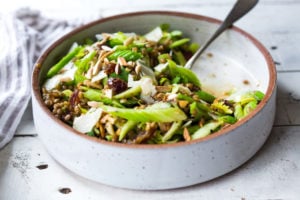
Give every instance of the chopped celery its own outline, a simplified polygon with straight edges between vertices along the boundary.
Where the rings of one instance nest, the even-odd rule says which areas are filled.
[[[253,96],[244,96],[246,97],[242,97],[242,99],[240,101],[241,105],[244,106],[250,102],[255,101],[256,101],[255,97]]]
[[[183,31],[175,30],[171,32],[170,33],[171,37],[174,38],[178,37],[182,37],[183,33],[181,32]]]
[[[107,42],[110,47],[113,47],[117,45],[123,45],[124,41],[128,38],[127,37],[123,32],[118,32],[114,34],[113,34],[109,40],[107,41],[109,42]]]
[[[94,137],[95,135],[94,131],[92,130],[86,133],[88,136]]]
[[[224,123],[234,124],[237,120],[238,119],[230,115],[224,115],[226,116],[221,116],[217,119],[220,121]]]
[[[122,126],[119,137],[119,141],[122,141],[123,139],[129,131],[133,129],[137,124],[139,122],[135,121],[129,120]]]
[[[141,93],[141,86],[135,86],[137,87],[133,87],[125,91],[114,96],[113,98],[118,99],[123,99],[132,97],[136,96]]]
[[[174,42],[170,45],[170,48],[176,48],[182,46],[182,45],[187,43],[191,40],[188,38],[184,38],[179,40],[178,40]]]
[[[193,54],[199,49],[199,45],[196,43],[191,43],[189,46],[189,51],[193,53]]]
[[[202,118],[206,119],[210,119],[211,118],[208,113],[210,111],[204,107],[203,109],[203,104],[202,104],[198,102],[194,101],[194,102],[190,104],[190,111],[191,117],[192,115],[195,119],[196,120],[200,120]]]
[[[216,111],[222,114],[232,114],[233,112],[231,108],[227,105],[225,105],[224,101],[215,101],[211,104],[211,108]]]
[[[212,103],[215,99],[216,98],[212,95],[202,90],[201,90],[197,92],[196,93],[196,94],[200,99],[209,103]]]
[[[107,43],[110,47],[114,47],[119,45],[123,45],[123,40],[121,40],[118,38],[113,38],[109,39]]]
[[[234,108],[234,115],[238,120],[243,118],[244,116],[243,108],[242,107],[240,103],[237,103]]]
[[[75,84],[77,84],[82,82],[87,79],[86,78],[84,75],[84,71],[83,73],[82,71],[77,69],[75,72],[74,77]]]
[[[265,96],[264,93],[263,93],[260,91],[254,91],[253,94],[254,92],[254,96],[257,101],[261,101],[264,97]]]
[[[105,104],[114,106],[122,108],[124,106],[116,100],[112,99],[111,99],[107,97],[99,90],[88,88],[83,92],[84,97],[91,101],[103,102]]]
[[[111,60],[117,60],[118,57],[122,57],[127,61],[135,61],[141,58],[142,56],[142,54],[140,53],[125,49],[126,50],[117,50],[108,56],[108,59]]]
[[[158,58],[159,63],[163,63],[167,62],[168,59],[172,59],[171,58],[170,54],[166,53],[159,55]]]
[[[97,53],[97,51],[92,51],[90,52],[85,56],[83,58],[76,61],[75,64],[78,68],[78,70],[83,71],[81,72],[86,72],[89,68],[89,62],[94,58]]]
[[[179,93],[177,96],[177,99],[180,100],[185,100],[189,102],[190,103],[195,102],[195,100],[191,97],[190,96]]]
[[[68,63],[78,54],[83,47],[82,46],[78,46],[76,47],[72,50],[65,56],[56,64],[52,67],[50,69],[47,73],[47,78],[50,78],[55,75]]]
[[[211,111],[211,107],[210,109],[209,104],[202,102],[197,102],[197,104],[198,108],[204,111],[209,112]]]
[[[69,98],[70,96],[71,98],[72,92],[73,94],[72,90],[68,89],[64,90],[62,92],[65,96]]]
[[[170,80],[168,78],[164,77],[159,80],[159,84],[162,85],[169,84],[170,82]]]
[[[89,64],[94,58],[97,53],[96,51],[91,51],[81,59],[77,60],[75,63],[76,67],[77,65],[77,70],[76,70],[74,79],[76,84],[84,81],[87,78],[84,75],[84,74],[89,68]]]
[[[172,84],[179,84],[181,81],[181,77],[179,76],[175,76],[172,80]]]
[[[244,115],[247,115],[254,110],[257,106],[257,101],[252,101],[248,103],[244,106]]]
[[[170,72],[171,76],[175,77],[178,76],[179,76],[185,80],[185,82],[189,82],[194,84],[195,85],[199,87],[201,86],[200,82],[196,74],[190,70],[186,68],[179,66],[173,61],[172,60],[168,60],[168,65]]]
[[[157,122],[169,122],[185,120],[187,117],[183,111],[177,107],[156,108],[152,106],[152,109],[150,105],[147,109],[140,109],[118,108],[112,107],[110,106],[100,105],[100,106],[104,111],[113,115],[116,116],[129,120],[141,122],[150,122],[148,121]]]
[[[171,127],[165,134],[162,138],[162,142],[164,143],[168,141],[168,140],[172,138],[172,137],[179,129],[181,127],[182,121],[177,121],[173,122]]]
[[[264,93],[263,93],[260,91],[250,91],[242,95],[240,101],[241,105],[245,106],[247,104],[250,102],[254,101],[259,102],[264,98]]]
[[[198,120],[204,116],[205,114],[202,110],[198,108],[197,103],[198,102],[194,102],[190,104],[190,112],[191,116],[195,118],[197,120]]]
[[[175,56],[175,60],[176,60],[178,64],[179,62],[179,65],[184,66],[186,64],[186,60],[184,56],[181,51],[174,51]]]
[[[196,139],[202,138],[208,136],[210,134],[220,126],[222,125],[222,122],[218,121],[213,121],[211,122],[210,122],[206,124],[202,127],[198,129],[195,133],[193,133],[191,137],[193,140]]]

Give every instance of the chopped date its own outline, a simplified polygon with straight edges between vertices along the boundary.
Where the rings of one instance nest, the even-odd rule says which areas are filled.
[[[70,105],[73,107],[75,107],[80,101],[79,94],[79,90],[76,89],[72,94],[69,101],[70,101]]]
[[[110,89],[112,89],[115,94],[121,93],[122,92],[126,90],[127,88],[127,83],[121,79],[119,78],[109,78],[107,83]]]
[[[114,63],[108,63],[108,64],[104,66],[104,70],[106,74],[110,74],[114,72],[115,72],[115,70],[116,64]]]

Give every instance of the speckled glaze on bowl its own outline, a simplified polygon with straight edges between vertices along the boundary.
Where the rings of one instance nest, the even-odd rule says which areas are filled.
[[[204,88],[219,95],[229,90],[259,89],[266,93],[265,97],[254,112],[239,122],[205,138],[192,141],[173,144],[155,145],[133,145],[119,144],[103,141],[81,134],[54,117],[43,103],[40,93],[41,85],[44,80],[47,71],[69,48],[74,41],[78,42],[102,32],[136,32],[142,34],[147,32],[159,24],[166,23],[170,24],[172,28],[181,30],[189,37],[200,44],[204,42],[216,29],[220,21],[202,16],[184,13],[151,11],[149,12],[129,13],[98,20],[77,29],[66,35],[54,43],[38,60],[35,66],[32,79],[32,97],[34,120],[37,131],[41,140],[52,156],[59,162],[67,168],[79,175],[98,182],[117,187],[148,190],[177,188],[204,182],[225,174],[240,166],[253,156],[265,142],[271,130],[275,113],[276,81],[276,71],[272,59],[267,51],[257,40],[247,33],[235,27],[226,32],[212,44],[208,50],[209,54],[202,56],[194,69],[199,76]]]

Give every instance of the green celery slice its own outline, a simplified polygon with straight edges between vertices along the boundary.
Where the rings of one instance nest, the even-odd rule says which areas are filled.
[[[130,50],[124,49],[126,50],[117,50],[108,56],[108,59],[111,60],[117,60],[118,57],[122,57],[127,61],[135,61],[141,58],[142,56],[142,54],[137,52],[134,52]]]
[[[124,99],[136,96],[141,93],[141,86],[138,86],[131,88],[125,91],[114,96],[113,98],[118,99]]]
[[[206,124],[202,127],[197,130],[192,136],[193,141],[195,139],[197,139],[202,138],[207,136],[213,131],[219,127],[222,123],[223,122],[217,121],[212,121],[214,122],[210,122]]]
[[[164,143],[168,141],[168,140],[172,138],[172,137],[181,126],[182,122],[183,121],[176,121],[178,122],[173,122],[173,123],[171,127],[167,132],[162,138],[162,142]]]
[[[119,137],[119,141],[122,141],[123,139],[129,131],[133,129],[137,124],[139,122],[135,121],[129,120],[122,126]]]
[[[191,40],[188,38],[184,38],[179,40],[178,40],[174,42],[170,45],[170,48],[176,48],[183,45],[184,44],[185,44]]]
[[[83,47],[82,46],[78,46],[76,47],[72,50],[65,56],[56,64],[52,67],[50,69],[47,73],[47,78],[50,78],[57,74],[60,70],[74,58],[80,51]]]
[[[257,107],[257,101],[252,101],[248,103],[244,106],[244,115],[246,116],[251,112]]]
[[[89,88],[87,88],[86,91],[83,92],[84,97],[91,101],[103,102],[104,104],[111,105],[122,108],[123,107],[124,107],[120,102],[119,104],[118,100],[111,99],[105,96],[100,90]]]
[[[121,108],[111,107],[113,106],[100,105],[100,106],[105,112],[109,113],[114,116],[116,116],[129,120],[140,122],[168,122],[181,121],[186,119],[187,117],[185,114],[180,108],[176,107],[163,107],[155,105],[149,107],[145,109],[139,109]]]
[[[178,65],[173,61],[172,60],[168,60],[168,65],[170,72],[170,73],[172,77],[180,76],[184,80],[186,80],[186,82],[190,82],[199,87],[201,87],[201,84],[196,74],[189,69],[183,67]]]
[[[213,103],[213,101],[217,98],[212,95],[202,90],[199,91],[197,91],[196,94],[199,98],[209,103]]]

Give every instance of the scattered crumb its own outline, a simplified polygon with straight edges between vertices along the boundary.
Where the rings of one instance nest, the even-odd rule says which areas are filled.
[[[250,84],[249,80],[245,80],[244,79],[243,84],[248,85]]]
[[[48,164],[41,164],[37,166],[36,167],[41,170],[46,169],[48,168]]]
[[[216,74],[212,73],[208,75],[212,78],[216,78]]]
[[[242,197],[241,200],[246,200],[246,198]]]
[[[69,188],[60,188],[59,191],[60,193],[67,194],[71,193],[73,191]]]
[[[207,53],[207,57],[211,57],[209,58],[213,57],[213,54],[212,53]]]
[[[30,168],[29,165],[30,156],[29,153],[22,152],[17,152],[11,162],[12,166],[19,171],[25,180],[29,179],[28,178],[27,174],[27,170]]]
[[[235,191],[234,188],[229,189],[232,191]]]
[[[274,61],[275,65],[281,65],[281,63],[276,61],[275,62]]]
[[[271,46],[272,51],[273,50],[276,50],[277,48],[277,46]]]
[[[232,93],[231,89],[230,91],[225,91],[223,95],[226,96],[230,96]]]

